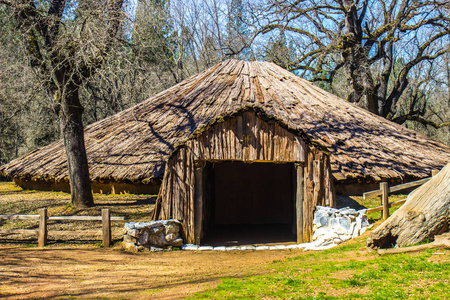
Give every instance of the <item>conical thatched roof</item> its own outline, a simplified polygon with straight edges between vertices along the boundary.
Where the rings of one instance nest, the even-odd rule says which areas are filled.
[[[165,163],[176,147],[184,143],[196,131],[225,115],[244,109],[253,109],[279,122],[283,127],[301,134],[315,144],[326,148],[330,152],[333,175],[338,180],[354,180],[377,181],[381,179],[402,179],[428,176],[431,169],[442,168],[450,159],[450,148],[366,111],[315,86],[272,63],[227,60],[131,108],[86,127],[85,132],[86,144],[92,180],[104,180],[141,182],[146,183],[163,176]],[[68,180],[67,165],[62,141],[58,141],[11,162],[0,169],[6,175],[27,179]]]

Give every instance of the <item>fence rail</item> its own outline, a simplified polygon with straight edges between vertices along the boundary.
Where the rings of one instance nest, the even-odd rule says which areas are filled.
[[[47,224],[49,220],[70,221],[102,221],[102,230],[91,231],[83,231],[83,233],[96,234],[102,234],[103,247],[109,247],[111,243],[111,221],[123,221],[126,219],[122,216],[111,216],[109,209],[102,209],[102,216],[52,216],[48,217],[46,208],[39,209],[39,215],[0,215],[0,219],[9,220],[39,220],[39,229],[20,229],[0,230],[0,234],[20,234],[33,233],[38,235],[38,246],[43,248],[47,243],[48,233]],[[67,234],[65,235],[73,234],[75,231],[57,231],[57,232]]]
[[[411,188],[420,186],[427,182],[440,171],[436,170],[433,170],[431,176],[431,177],[411,182],[389,187],[387,182],[380,182],[380,189],[363,193],[363,198],[366,199],[373,198],[373,197],[381,195],[381,199],[382,205],[377,207],[371,208],[367,210],[367,214],[382,211],[382,215],[384,220],[389,217],[389,208],[391,207],[403,205],[406,201],[406,199],[400,200],[393,202],[389,203],[388,200],[389,193],[397,192]]]
[[[392,193],[407,189],[420,186],[427,182],[432,178],[430,177],[419,180],[394,186],[388,188],[388,193]],[[380,189],[364,193],[363,194],[363,198],[365,199],[369,199],[383,194],[382,193],[381,186]]]
[[[402,199],[394,202],[389,203],[388,207],[390,208],[391,207],[399,206],[403,205],[406,201],[406,199]],[[376,207],[367,209],[367,214],[376,212],[381,211],[383,211],[383,206],[380,206]]]

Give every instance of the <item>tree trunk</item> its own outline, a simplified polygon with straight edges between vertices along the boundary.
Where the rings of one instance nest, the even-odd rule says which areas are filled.
[[[407,200],[404,205],[372,232],[367,241],[367,245],[371,247],[382,248],[387,248],[397,245],[401,247],[405,246],[412,245],[434,239],[435,236],[443,233],[449,231],[450,225],[450,163],[429,181],[408,195]]]
[[[84,133],[82,119],[83,108],[79,100],[78,88],[72,83],[70,88],[68,88],[66,94],[62,96],[61,102],[60,121],[61,130],[63,137],[67,157],[71,194],[71,201],[74,206],[78,208],[83,208],[90,207],[94,205],[89,174],[89,169],[85,147],[84,138]]]
[[[389,80],[392,72],[393,58],[393,42],[389,40],[386,44],[385,56],[383,59],[383,69],[380,77],[378,80],[380,85],[378,93],[379,99],[379,115],[385,117],[391,112],[391,108],[386,102],[389,86]]]

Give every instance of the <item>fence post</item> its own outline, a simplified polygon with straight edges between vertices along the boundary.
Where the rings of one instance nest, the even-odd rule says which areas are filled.
[[[111,226],[110,215],[110,211],[107,207],[106,209],[102,209],[102,229],[103,243],[103,247],[110,247],[111,241]]]
[[[439,170],[432,170],[431,173],[432,178],[433,177],[439,173]]]
[[[39,210],[39,226],[38,243],[38,247],[44,247],[47,243],[47,210],[46,208],[42,208],[40,209]]]
[[[380,189],[382,192],[382,202],[383,210],[382,215],[383,213],[383,219],[386,220],[389,216],[389,211],[388,192],[388,183],[386,182],[381,182],[380,185]]]

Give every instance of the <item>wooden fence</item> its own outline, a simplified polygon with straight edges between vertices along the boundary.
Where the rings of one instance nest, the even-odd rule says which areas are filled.
[[[389,216],[389,209],[390,207],[403,205],[406,201],[406,199],[400,200],[393,202],[389,203],[388,200],[389,193],[392,193],[412,188],[420,186],[427,182],[440,171],[437,170],[433,170],[431,175],[433,176],[416,181],[389,187],[387,182],[380,182],[380,189],[364,193],[363,194],[363,199],[369,199],[381,195],[381,199],[382,205],[377,207],[371,208],[367,210],[367,214],[382,211],[382,216],[385,221]]]
[[[0,233],[7,234],[23,234],[32,232],[38,235],[38,247],[44,247],[47,243],[48,232],[47,225],[48,220],[71,221],[102,221],[102,235],[103,247],[110,247],[111,243],[111,221],[124,221],[124,216],[111,216],[109,209],[102,209],[102,216],[54,216],[48,217],[46,208],[39,209],[39,215],[0,215],[0,219],[13,220],[39,220],[39,230],[19,230],[15,229],[11,230],[1,230]],[[65,234],[80,233],[76,231],[64,231]]]

